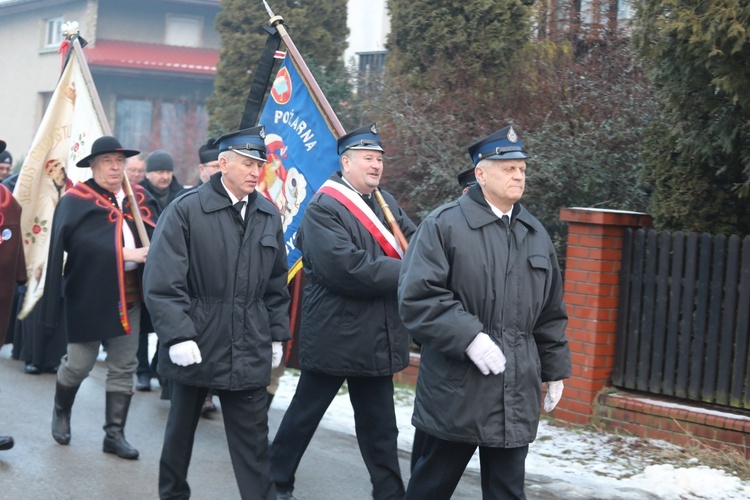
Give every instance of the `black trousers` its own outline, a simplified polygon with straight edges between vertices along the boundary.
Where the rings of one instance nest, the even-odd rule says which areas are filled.
[[[276,493],[270,478],[270,465],[268,457],[268,426],[266,406],[266,389],[262,388],[257,390],[237,391],[213,390],[220,400],[230,456],[241,497],[246,500],[275,500]],[[187,480],[188,469],[192,453],[195,433],[208,388],[191,386],[171,381],[171,401],[159,469],[159,496],[163,499],[186,499],[190,497],[190,490]]]
[[[422,444],[421,455],[416,462],[406,492],[406,499],[421,500],[427,499],[436,500],[450,499],[468,463],[478,445],[447,441],[422,432]],[[528,445],[516,448],[493,448],[480,446],[480,463],[483,500],[525,499],[524,489],[525,461],[528,451]]]
[[[404,489],[397,452],[397,440],[398,434],[393,399],[393,384],[391,376],[379,377],[352,377],[334,376],[301,370],[300,378],[293,398],[284,416],[271,447],[271,475],[279,492],[293,491],[296,470],[305,451],[327,409],[343,383],[347,381],[350,399],[354,412],[356,434],[360,450],[371,478],[374,499],[403,499]]]
[[[147,375],[152,378],[156,376],[157,372],[156,366],[157,365],[159,344],[157,340],[156,349],[153,358],[149,361],[149,332],[140,332],[139,343],[137,354],[138,364],[136,372],[137,375]]]

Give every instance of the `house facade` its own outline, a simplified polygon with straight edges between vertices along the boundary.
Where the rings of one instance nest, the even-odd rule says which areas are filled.
[[[0,56],[6,77],[0,80],[0,104],[5,120],[0,127],[0,135],[18,162],[29,148],[58,79],[62,60],[58,50],[61,40],[60,27],[67,21],[78,21],[81,35],[88,43],[84,51],[111,129],[124,145],[147,152],[160,148],[168,150],[175,157],[178,179],[187,185],[196,181],[195,150],[205,141],[208,121],[204,101],[212,92],[219,55],[220,38],[214,27],[215,18],[220,9],[220,0],[0,0]],[[387,0],[348,0],[347,26],[350,32],[344,61],[365,79],[384,70],[390,22]],[[537,36],[554,38],[584,26],[589,33],[620,29],[622,20],[631,17],[630,0],[541,0],[537,5]]]
[[[84,53],[111,129],[124,146],[148,152],[162,147],[174,155],[178,181],[192,183],[196,174],[196,150],[205,141],[208,121],[204,101],[212,92],[219,55],[219,36],[214,27],[214,19],[219,10],[219,0],[5,0],[0,3],[0,54],[8,77],[0,80],[0,102],[7,120],[0,126],[0,133],[17,160],[28,150],[60,73],[62,58],[58,51],[61,41],[60,27],[67,21],[78,21],[81,36],[88,42]]]
[[[368,73],[373,72],[379,73],[383,71],[385,62],[387,37],[390,31],[390,18],[387,8],[387,0],[348,0],[347,7],[347,25],[349,29],[348,46],[344,54],[344,60],[347,66],[357,69],[361,77],[366,77]]]

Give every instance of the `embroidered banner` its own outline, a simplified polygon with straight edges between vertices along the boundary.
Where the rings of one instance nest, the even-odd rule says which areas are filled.
[[[76,167],[75,163],[90,153],[91,142],[103,135],[103,128],[98,118],[83,71],[86,61],[80,61],[73,50],[55,89],[20,171],[17,183],[13,193],[22,208],[21,225],[28,276],[27,291],[20,318],[25,317],[42,296],[49,248],[49,238],[55,206],[65,191],[75,183],[92,177],[90,169]]]
[[[289,270],[290,281],[301,268],[301,253],[296,247],[296,235],[305,209],[312,196],[339,166],[335,136],[315,102],[309,89],[305,84],[291,58],[287,55],[276,75],[260,118],[260,124],[265,125],[268,160],[262,171],[258,190],[279,207],[282,217]]]

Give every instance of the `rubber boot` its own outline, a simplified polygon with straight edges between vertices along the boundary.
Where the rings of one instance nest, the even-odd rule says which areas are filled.
[[[106,434],[103,444],[103,452],[115,454],[119,457],[126,459],[136,459],[140,456],[138,450],[132,447],[126,440],[124,434],[124,429],[131,400],[132,394],[128,393],[112,392],[106,392],[106,423],[103,428]]]
[[[58,444],[65,445],[69,444],[71,437],[71,427],[70,423],[72,407],[78,390],[80,386],[66,386],[57,382],[54,400],[54,404],[51,428],[53,437]]]

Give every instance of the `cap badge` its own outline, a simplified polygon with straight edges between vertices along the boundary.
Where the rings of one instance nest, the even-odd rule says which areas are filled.
[[[264,127],[261,127],[259,133],[260,138],[264,140],[265,140],[265,131]]]
[[[512,143],[516,143],[518,141],[518,137],[512,127],[510,127],[507,136],[508,141]]]
[[[377,134],[378,133],[376,129],[375,124],[372,124],[371,128],[370,126],[370,130],[373,134]]]

